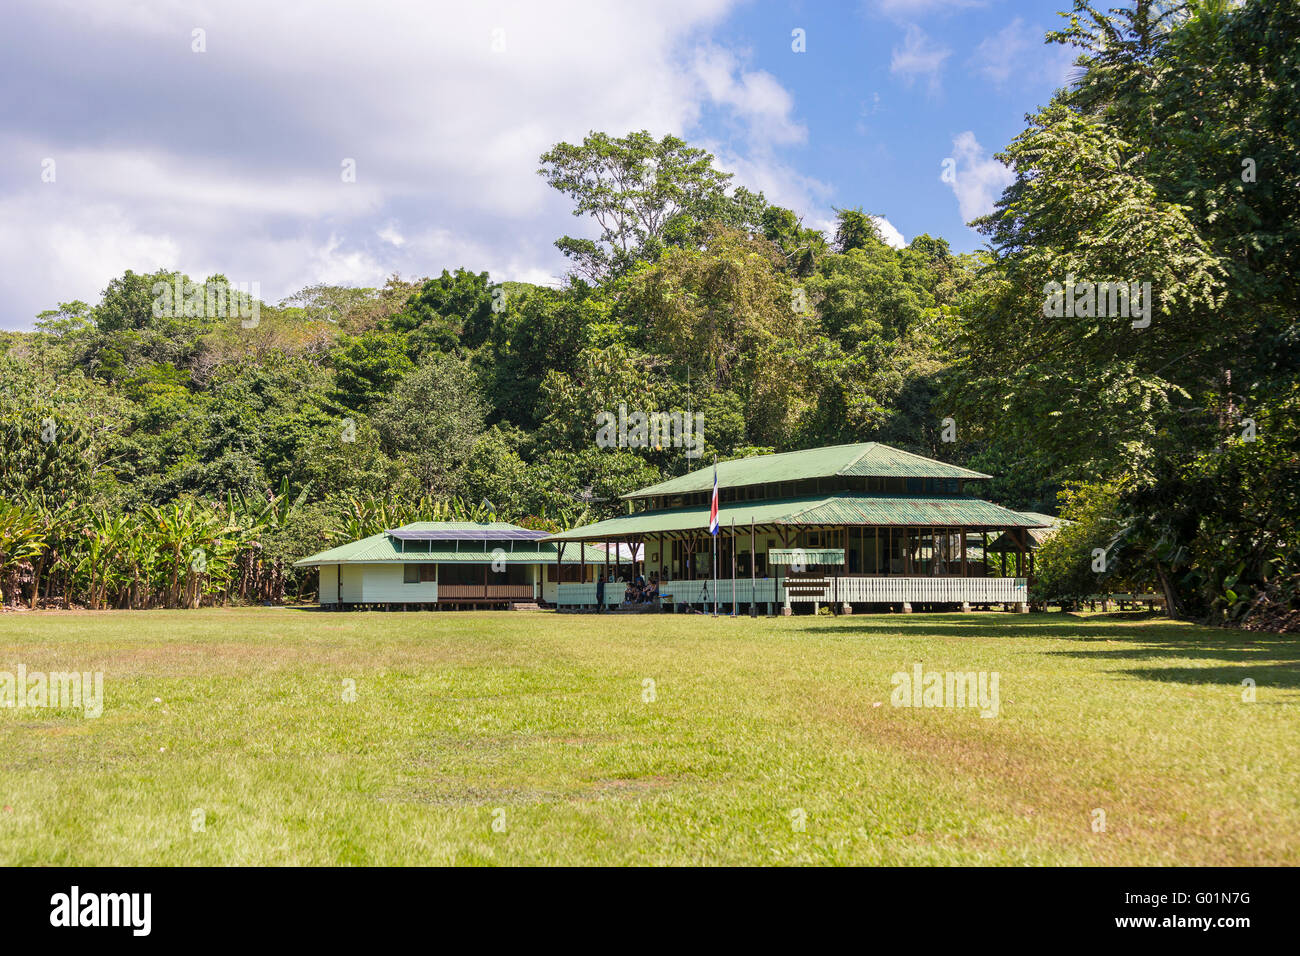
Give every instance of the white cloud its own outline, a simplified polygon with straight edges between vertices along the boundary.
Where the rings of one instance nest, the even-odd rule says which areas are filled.
[[[874,0],[874,8],[884,15],[896,18],[910,18],[920,14],[935,12],[949,12],[986,6],[988,0]]]
[[[830,201],[826,185],[797,174],[777,151],[808,138],[792,97],[776,78],[709,37],[736,0],[660,0],[602,5],[565,0],[543,5],[514,0],[491,6],[443,5],[435,12],[416,0],[321,1],[307,18],[296,5],[237,0],[199,12],[171,0],[78,3],[52,0],[14,10],[0,39],[0,85],[26,90],[0,124],[0,153],[14,160],[0,170],[1,326],[27,327],[37,310],[74,297],[94,301],[107,282],[125,269],[179,268],[198,276],[219,270],[235,281],[260,281],[264,297],[274,301],[313,281],[376,283],[395,271],[412,278],[459,266],[492,271],[494,277],[553,281],[568,267],[552,240],[584,227],[536,173],[539,154],[559,140],[578,141],[592,129],[620,135],[641,128],[700,141],[703,121],[729,132],[718,160],[742,182],[802,211],[814,211]],[[40,183],[40,159],[58,159],[57,183]],[[207,29],[207,53],[191,53],[191,29]],[[356,183],[343,183],[339,166],[346,157],[356,160]],[[505,51],[491,49],[496,29],[504,30]]]
[[[903,44],[893,47],[890,68],[892,73],[902,76],[909,83],[917,79],[927,79],[932,92],[938,92],[943,64],[951,54],[951,50],[932,41],[920,27],[913,24],[906,28]]]
[[[1018,17],[1000,31],[985,38],[978,46],[969,64],[999,87],[1021,87],[1044,79],[1054,87],[1065,84],[1074,56],[1070,48],[1054,44],[1046,45],[1042,31],[1030,26]]]
[[[8,264],[0,281],[0,287],[44,289],[43,298],[30,300],[26,314],[0,314],[3,323],[11,327],[28,326],[39,309],[54,307],[57,302],[78,299],[95,302],[107,279],[128,269],[151,271],[176,260],[177,244],[168,236],[140,229],[119,209],[110,205],[64,205],[50,202],[38,195],[0,199],[0,259]],[[8,310],[13,308],[9,295],[0,295]],[[8,222],[25,224],[22,230],[7,227]]]
[[[768,202],[791,209],[806,217],[815,217],[824,213],[829,215],[829,206],[833,193],[831,185],[800,172],[768,151],[754,149],[745,155],[736,154],[727,145],[704,139],[700,144],[716,156],[718,168],[735,175],[732,182],[763,193]]]
[[[957,199],[962,219],[967,222],[992,211],[996,200],[1004,189],[1014,180],[1013,172],[993,157],[980,145],[972,131],[964,131],[953,138],[954,173],[949,184]]]
[[[886,244],[894,248],[901,248],[908,245],[902,233],[886,218],[882,216],[871,216],[873,220],[879,229],[882,237]]]
[[[730,108],[734,117],[747,125],[751,139],[767,146],[803,142],[807,136],[807,129],[792,118],[794,99],[769,72],[744,70],[736,54],[711,44],[696,49],[692,72],[713,104]]]
[[[361,249],[347,248],[344,238],[331,234],[323,248],[316,248],[306,264],[311,280],[317,282],[356,286],[380,286],[388,272],[384,265],[374,256]]]
[[[1030,47],[1030,43],[1024,22],[1021,18],[1016,18],[999,32],[984,39],[977,48],[972,62],[980,72],[1000,85],[1005,84],[1016,70],[1019,62]]]

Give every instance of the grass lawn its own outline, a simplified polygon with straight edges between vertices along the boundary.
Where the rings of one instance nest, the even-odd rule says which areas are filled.
[[[1299,864],[1300,860],[1300,640],[1109,616],[999,614],[711,619],[698,616],[583,616],[546,613],[338,613],[260,608],[189,611],[6,614],[0,618],[0,671],[103,671],[105,704],[97,720],[72,710],[0,709],[0,864]],[[927,671],[997,671],[1001,712],[991,719],[970,708],[892,707],[891,676],[920,662]],[[1257,683],[1257,700],[1244,703],[1241,681]],[[1093,832],[1097,808],[1105,811],[1105,832]],[[355,702],[344,701],[345,681],[355,681]]]

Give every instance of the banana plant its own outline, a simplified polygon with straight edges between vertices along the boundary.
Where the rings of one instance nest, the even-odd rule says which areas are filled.
[[[342,512],[326,530],[331,543],[357,540],[406,524],[419,521],[438,522],[458,521],[469,522],[487,522],[497,520],[496,510],[489,502],[472,503],[458,496],[438,500],[426,495],[413,500],[399,502],[384,498],[365,498],[350,496],[342,499]]]
[[[287,475],[281,482],[278,491],[268,494],[265,500],[258,497],[250,498],[242,493],[227,494],[226,513],[239,528],[234,574],[239,582],[230,584],[230,591],[236,591],[241,599],[252,597],[258,600],[278,600],[282,597],[284,568],[280,555],[269,561],[264,558],[266,538],[290,526],[295,515],[306,501],[311,487],[309,482],[295,497],[291,496]]]
[[[0,606],[5,602],[3,588],[6,577],[21,563],[37,559],[43,552],[47,533],[38,509],[30,505],[0,500]]]

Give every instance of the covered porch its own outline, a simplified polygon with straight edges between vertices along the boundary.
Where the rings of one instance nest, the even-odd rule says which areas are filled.
[[[724,525],[718,537],[716,578],[712,538],[702,528],[678,529],[614,535],[609,528],[602,539],[608,556],[618,554],[615,543],[624,543],[627,559],[602,562],[592,577],[606,582],[602,601],[598,600],[596,581],[560,585],[556,599],[560,609],[616,608],[623,602],[624,582],[643,577],[657,590],[661,609],[758,614],[813,612],[826,605],[836,613],[860,611],[967,610],[978,607],[1026,609],[1032,574],[1030,539],[1024,527],[989,526],[829,525],[761,524],[755,521],[746,526]],[[1012,549],[997,553],[990,545],[995,540],[1012,543]]]

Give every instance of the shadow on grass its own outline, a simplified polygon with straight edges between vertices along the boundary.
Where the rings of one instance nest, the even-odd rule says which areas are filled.
[[[1043,650],[1044,655],[1099,661],[1119,661],[1152,666],[1135,666],[1117,672],[1148,680],[1187,684],[1219,684],[1240,686],[1245,677],[1253,679],[1260,688],[1273,687],[1300,688],[1300,636],[1257,633],[1177,624],[1159,615],[1117,614],[1082,617],[1067,612],[999,617],[909,616],[894,615],[836,625],[813,625],[806,630],[831,635],[906,635],[916,632],[938,636],[1066,639],[1075,645],[1067,649]],[[1205,666],[1158,666],[1163,662],[1205,661]]]
[[[1206,639],[1189,636],[1181,639],[1163,640],[1144,635],[1122,636],[1111,640],[1121,646],[1087,647],[1076,650],[1051,651],[1047,654],[1083,659],[1146,662],[1157,665],[1162,661],[1206,661],[1206,666],[1166,666],[1132,667],[1122,672],[1144,679],[1189,684],[1217,684],[1240,685],[1245,678],[1252,678],[1259,687],[1300,687],[1300,639],[1294,636],[1258,634],[1236,631],[1225,631],[1222,637]]]
[[[1162,615],[1113,615],[1084,617],[1070,613],[1052,612],[1023,615],[988,613],[969,615],[947,614],[895,614],[859,615],[837,618],[833,624],[826,618],[803,617],[809,624],[802,629],[809,632],[830,635],[874,635],[922,632],[928,635],[956,637],[1008,637],[1059,638],[1100,641],[1113,640],[1117,635],[1129,638],[1161,636],[1174,640],[1183,635],[1207,630],[1172,622]]]

